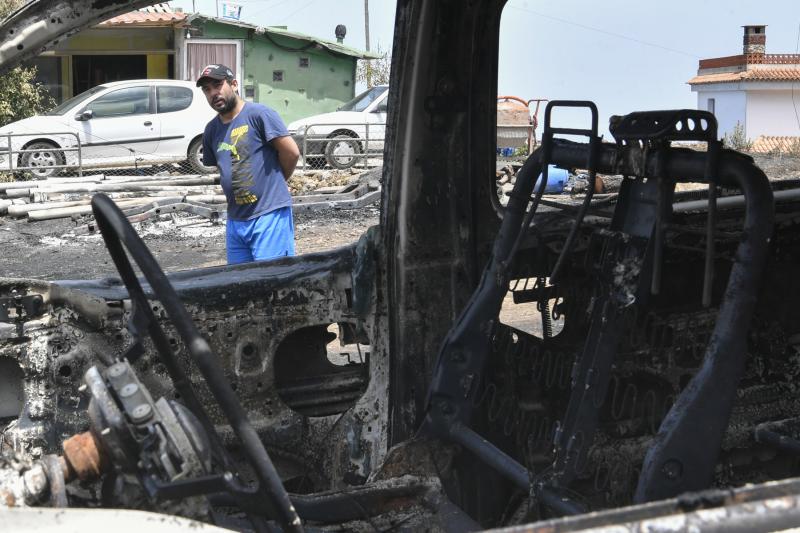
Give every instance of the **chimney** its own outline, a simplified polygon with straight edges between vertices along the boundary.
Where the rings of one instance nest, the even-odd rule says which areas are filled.
[[[743,41],[743,55],[764,55],[766,42],[765,25],[749,25],[747,26],[743,26],[744,30]]]
[[[340,24],[335,27],[335,35],[338,43],[343,43],[344,37],[345,39],[347,29],[345,25]]]

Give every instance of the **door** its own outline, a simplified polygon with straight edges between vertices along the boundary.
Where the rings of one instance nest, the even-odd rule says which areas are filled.
[[[72,94],[79,94],[93,87],[106,83],[117,81],[144,79],[148,78],[147,65],[147,56],[143,54],[131,54],[129,55],[73,55],[72,60]]]
[[[91,111],[91,116],[80,122],[82,131],[83,158],[92,162],[137,163],[144,163],[157,157],[161,124],[153,105],[150,86],[135,86],[110,90],[87,104],[81,112]]]
[[[231,68],[241,88],[242,85],[241,62],[241,42],[236,40],[216,39],[194,39],[186,42],[185,79],[191,81],[195,81],[206,66],[210,64],[222,64]]]
[[[188,144],[196,134],[201,134],[206,123],[213,113],[209,106],[208,113],[197,115],[186,111],[192,104],[197,92],[187,87],[165,86],[156,86],[156,103],[158,115],[161,120],[161,138],[158,150],[161,156],[186,159]]]

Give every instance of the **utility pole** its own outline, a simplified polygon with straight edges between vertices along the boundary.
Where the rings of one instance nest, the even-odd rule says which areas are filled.
[[[370,52],[369,24],[369,0],[364,0],[365,24],[366,52]],[[371,67],[370,60],[366,60],[366,79],[367,87],[371,89]]]

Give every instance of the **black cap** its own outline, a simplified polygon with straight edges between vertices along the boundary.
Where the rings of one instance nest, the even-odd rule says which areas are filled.
[[[205,66],[197,80],[196,86],[200,87],[201,83],[204,78],[209,78],[217,80],[224,80],[226,79],[230,81],[234,79],[234,75],[231,69],[224,65],[218,64],[213,64]]]

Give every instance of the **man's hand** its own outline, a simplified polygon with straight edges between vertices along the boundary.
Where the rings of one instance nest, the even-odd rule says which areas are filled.
[[[300,151],[294,139],[290,136],[283,136],[275,138],[271,141],[273,148],[277,151],[279,163],[283,172],[285,180],[289,180],[295,169],[300,156]]]

